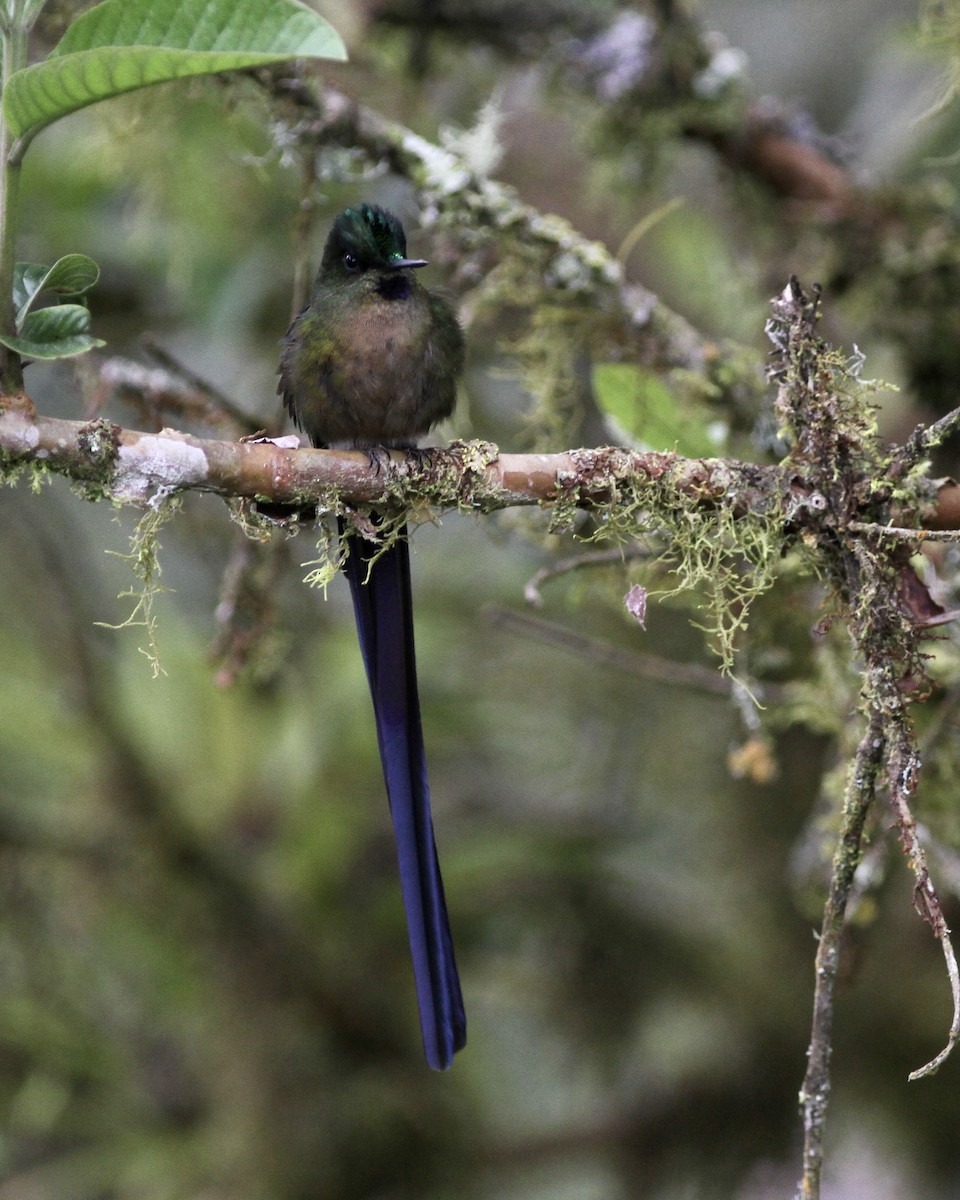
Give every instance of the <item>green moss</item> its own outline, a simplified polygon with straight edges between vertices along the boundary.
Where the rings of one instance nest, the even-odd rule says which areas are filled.
[[[325,597],[327,588],[340,571],[345,554],[345,548],[340,539],[334,539],[332,528],[325,522],[321,521],[318,525],[318,535],[316,545],[317,557],[300,564],[308,569],[303,581],[309,586],[322,590]]]
[[[78,448],[83,460],[82,474],[74,471],[70,490],[82,498],[93,502],[112,498],[111,491],[119,446],[120,428],[111,422],[101,418],[90,422],[82,427],[78,434]]]
[[[0,453],[0,480],[5,486],[15,487],[26,473],[29,477],[30,488],[35,493],[39,492],[44,483],[49,482],[49,472],[40,462],[14,458],[7,454]]]
[[[676,583],[660,591],[662,595],[690,594],[698,613],[697,626],[704,631],[725,672],[732,671],[738,643],[748,627],[751,604],[773,585],[784,542],[783,515],[773,496],[768,507],[743,511],[738,487],[732,486],[716,502],[708,503],[686,488],[686,480],[668,471],[658,479],[639,478],[619,483],[616,503],[600,512],[598,526],[590,540],[609,539],[624,542],[650,536],[665,547],[656,561],[671,574]],[[690,464],[678,459],[678,472],[688,473]]]
[[[182,501],[179,497],[173,496],[149,508],[140,519],[131,537],[131,550],[125,554],[112,551],[108,553],[128,563],[139,585],[120,593],[118,599],[131,599],[135,601],[133,609],[125,620],[117,624],[98,622],[100,626],[115,630],[134,628],[144,629],[146,636],[146,646],[139,648],[151,664],[152,673],[155,678],[164,672],[160,662],[154,601],[159,594],[171,590],[160,583],[161,568],[159,558],[160,545],[159,536],[160,528],[180,509]]]

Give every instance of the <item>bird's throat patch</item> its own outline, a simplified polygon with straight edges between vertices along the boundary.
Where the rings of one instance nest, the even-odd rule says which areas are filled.
[[[406,274],[398,272],[379,276],[377,284],[377,293],[386,300],[403,300],[409,297],[411,290],[411,282]]]

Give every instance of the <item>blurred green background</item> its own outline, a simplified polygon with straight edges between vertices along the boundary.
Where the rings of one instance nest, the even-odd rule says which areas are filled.
[[[815,928],[857,681],[842,671],[843,634],[814,643],[815,584],[792,578],[757,606],[751,672],[773,685],[809,685],[759,712],[713,689],[642,677],[636,653],[714,668],[690,602],[651,599],[645,633],[622,610],[623,570],[579,572],[545,586],[543,618],[591,635],[623,661],[526,635],[495,619],[497,607],[522,610],[525,581],[574,546],[547,533],[544,513],[445,518],[413,539],[420,678],[439,847],[468,1006],[469,1045],[443,1077],[423,1065],[387,807],[346,589],[337,580],[326,599],[301,583],[315,550],[309,532],[259,550],[274,609],[256,669],[225,687],[211,652],[224,573],[248,554],[220,499],[192,495],[161,533],[164,593],[155,601],[162,675],[153,679],[141,629],[104,629],[130,613],[128,547],[138,514],[86,503],[60,479],[0,495],[0,1200],[330,1200],[515,1196],[528,1200],[758,1200],[791,1197],[800,1166],[797,1100],[809,1030]],[[790,275],[836,281],[825,332],[867,354],[865,373],[901,386],[882,397],[881,423],[893,436],[944,407],[959,330],[935,294],[894,305],[901,282],[858,281],[844,230],[774,197],[667,122],[612,132],[553,56],[588,14],[602,26],[626,5],[342,3],[323,9],[349,43],[352,62],[322,77],[427,137],[470,124],[493,93],[502,111],[500,179],[615,250],[642,219],[660,212],[630,255],[628,271],[711,338],[736,340],[764,360],[766,301]],[[288,323],[301,169],[276,146],[272,102],[254,81],[167,86],[74,115],[40,137],[25,161],[21,258],[43,261],[82,250],[105,272],[91,305],[107,354],[143,359],[144,331],[265,425],[274,419],[277,341]],[[950,1018],[940,950],[911,908],[911,880],[878,812],[870,877],[851,938],[838,1011],[825,1195],[835,1200],[938,1200],[960,1193],[960,1064],[910,1086],[905,1076],[940,1049]],[[869,194],[929,203],[941,230],[956,220],[958,108],[918,121],[946,87],[947,61],[917,40],[918,6],[905,0],[703,0],[691,14],[747,56],[734,65],[756,97],[775,96],[794,120],[816,126]],[[526,397],[502,331],[489,323],[467,330],[472,355],[463,402],[442,435],[493,437],[507,450],[530,445]],[[315,192],[314,260],[333,212],[362,197],[414,214],[409,191],[381,171],[350,180],[334,172]],[[41,411],[78,420],[96,392],[95,365],[29,367],[26,385]],[[945,892],[958,888],[953,760],[941,759],[920,817],[938,837],[935,861]],[[761,423],[715,411],[739,455],[762,457]],[[933,315],[944,321],[943,360],[910,356]],[[142,428],[154,415],[114,399],[110,419]],[[942,740],[956,740],[947,699],[932,704]],[[84,5],[50,5],[41,36]]]

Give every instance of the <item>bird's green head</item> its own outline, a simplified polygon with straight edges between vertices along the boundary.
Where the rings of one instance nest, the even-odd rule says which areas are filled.
[[[406,236],[400,222],[393,214],[378,206],[363,203],[355,207],[347,208],[336,217],[325,245],[318,281],[327,284],[352,280],[367,272],[388,273],[427,265],[425,260],[406,258]]]

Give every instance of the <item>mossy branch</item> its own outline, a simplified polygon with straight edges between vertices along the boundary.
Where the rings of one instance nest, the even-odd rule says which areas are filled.
[[[501,454],[493,444],[475,440],[412,453],[394,451],[380,455],[374,465],[366,452],[286,448],[269,441],[247,443],[198,438],[169,429],[154,434],[126,429],[106,421],[78,422],[40,416],[24,406],[19,397],[0,398],[0,462],[7,470],[26,465],[66,476],[117,502],[143,506],[174,492],[200,491],[285,505],[312,506],[332,512],[342,505],[384,504],[487,512],[516,506],[545,504],[567,513],[581,507],[617,509],[653,501],[655,493],[686,497],[688,502],[704,508],[731,501],[736,515],[779,507],[781,490],[789,488],[780,469],[721,459],[688,459],[670,452],[641,452],[613,447],[577,449],[551,454]]]
[[[768,332],[776,350],[771,376],[778,384],[776,412],[793,445],[787,457],[808,490],[810,504],[796,515],[802,526],[801,544],[828,585],[833,603],[847,620],[856,660],[862,664],[861,710],[866,730],[851,772],[816,961],[813,1025],[808,1068],[801,1095],[804,1124],[804,1164],[799,1200],[819,1200],[823,1133],[830,1088],[830,1034],[844,914],[861,852],[864,821],[876,789],[885,782],[906,857],[916,879],[914,902],[942,945],[955,1009],[945,1049],[909,1078],[915,1079],[935,1071],[954,1047],[960,1026],[960,988],[955,957],[935,886],[929,873],[910,805],[919,781],[920,757],[909,709],[929,691],[922,643],[928,627],[941,617],[910,566],[910,545],[884,534],[898,513],[923,511],[923,470],[909,469],[909,455],[880,443],[871,404],[854,385],[844,360],[817,335],[820,294],[807,295],[793,278],[774,303]]]
[[[335,508],[339,502],[370,505],[389,497],[414,507],[419,503],[484,512],[524,505],[559,505],[594,508],[633,503],[637,497],[623,493],[624,484],[664,490],[705,509],[727,499],[733,516],[782,508],[788,521],[805,512],[815,512],[822,499],[792,463],[761,465],[729,459],[691,459],[669,452],[644,452],[610,446],[549,453],[502,454],[491,442],[460,442],[411,454],[393,450],[373,465],[365,452],[286,448],[271,441],[243,442],[199,438],[171,429],[150,433],[123,428],[108,421],[78,422],[38,415],[24,394],[0,396],[0,467],[6,475],[27,466],[65,476],[116,502],[143,506],[170,492],[204,491],[222,496]],[[847,519],[846,528],[854,534],[872,528],[894,539],[941,540],[960,527],[960,487],[949,482],[926,485],[924,521],[913,527]]]

